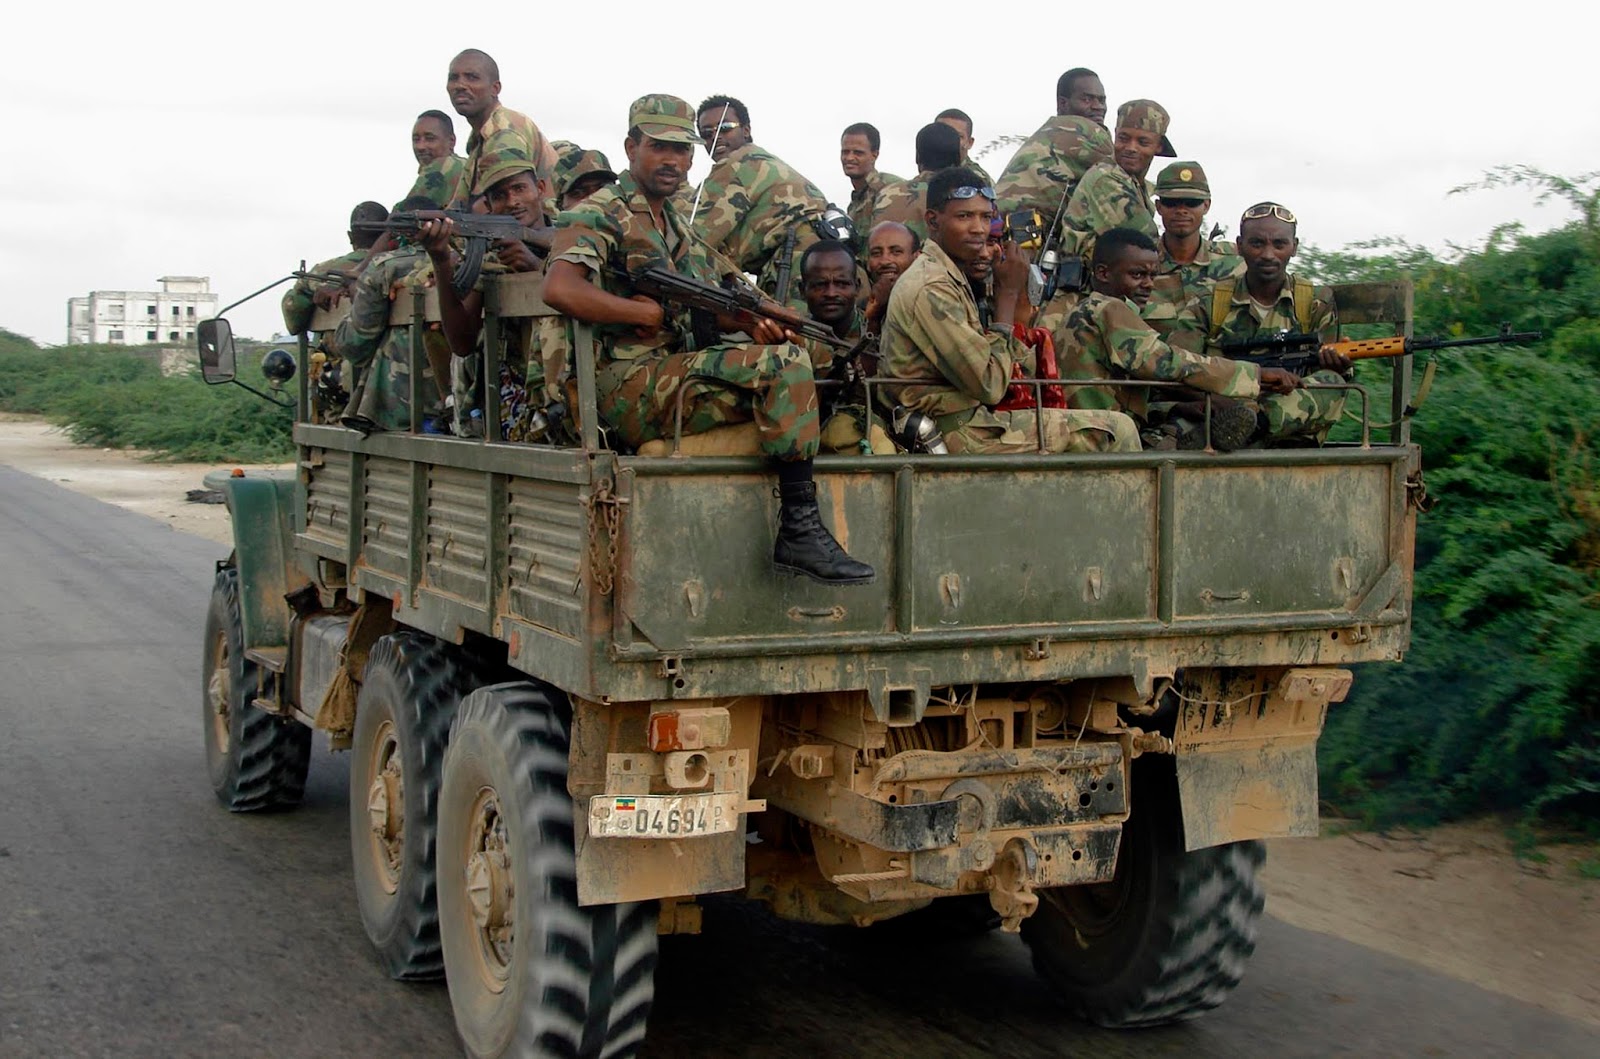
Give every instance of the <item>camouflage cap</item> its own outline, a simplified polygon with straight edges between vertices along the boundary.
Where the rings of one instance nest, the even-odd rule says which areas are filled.
[[[1199,198],[1210,199],[1211,193],[1206,175],[1199,163],[1192,161],[1178,161],[1170,164],[1163,168],[1156,178],[1156,198]]]
[[[1170,124],[1170,116],[1166,109],[1154,101],[1147,99],[1136,99],[1124,103],[1118,108],[1116,128],[1135,128],[1154,133],[1160,137],[1160,147],[1156,154],[1161,157],[1176,157],[1176,152],[1166,134]]]
[[[637,128],[645,135],[660,141],[686,143],[700,143],[693,109],[684,99],[664,94],[650,94],[635,100],[629,111],[629,128]]]
[[[595,150],[582,150],[565,158],[557,165],[555,175],[555,192],[558,197],[565,195],[568,189],[580,179],[589,175],[601,174],[615,181],[618,176],[603,153]]]
[[[476,183],[473,189],[473,194],[485,194],[497,183],[520,172],[531,171],[538,180],[538,164],[533,160],[529,159],[524,151],[515,147],[506,147],[483,158]]]

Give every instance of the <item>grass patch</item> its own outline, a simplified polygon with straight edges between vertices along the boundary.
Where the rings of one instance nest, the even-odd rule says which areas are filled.
[[[292,459],[292,414],[233,386],[208,387],[195,375],[163,376],[152,361],[123,352],[72,346],[41,350],[12,347],[0,349],[0,411],[40,414],[61,425],[75,442],[93,446],[147,450],[157,460],[257,463]]]

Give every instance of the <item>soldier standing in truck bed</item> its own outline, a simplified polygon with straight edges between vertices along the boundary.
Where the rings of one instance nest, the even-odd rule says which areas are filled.
[[[458,202],[482,195],[488,190],[483,176],[494,167],[497,156],[508,149],[536,162],[540,179],[548,185],[557,157],[538,127],[528,116],[505,107],[498,98],[501,88],[498,66],[488,54],[478,49],[465,49],[451,61],[447,81],[447,93],[456,112],[466,118],[472,130],[467,141],[466,172],[459,190]]]
[[[1091,166],[1112,159],[1112,139],[1102,123],[1106,112],[1105,91],[1097,75],[1091,70],[1077,67],[1062,74],[1057,83],[1056,115],[1048,119],[1015,153],[995,185],[999,207],[1006,213],[1022,210],[1037,211],[1043,219],[1043,231],[1053,231],[1073,190]]]
[[[947,124],[935,122],[920,128],[916,138],[916,163],[919,171],[914,178],[886,186],[875,201],[870,220],[873,228],[886,221],[895,221],[908,227],[921,239],[927,239],[926,196],[929,181],[936,172],[957,165],[960,157],[960,135]]]
[[[738,266],[715,254],[699,240],[671,202],[688,171],[699,139],[693,109],[678,97],[657,94],[642,97],[631,105],[625,148],[630,164],[615,184],[601,189],[574,209],[561,214],[544,288],[545,302],[568,316],[596,325],[598,407],[603,417],[629,447],[672,435],[680,389],[685,432],[702,432],[722,424],[755,421],[762,451],[775,462],[782,508],[772,561],[777,568],[830,584],[862,584],[874,578],[873,568],[848,556],[822,522],[811,472],[819,435],[816,387],[809,357],[768,319],[722,321],[725,330],[744,329],[754,342],[720,342],[696,350],[684,316],[637,292],[627,277],[643,267],[667,267],[712,284],[739,273]]]
[[[840,156],[842,172],[851,181],[852,191],[848,206],[848,215],[859,237],[863,239],[871,224],[871,214],[877,196],[887,185],[900,182],[902,178],[881,171],[876,167],[881,145],[881,137],[877,128],[869,123],[859,122],[846,127],[840,137]]]
[[[406,197],[428,197],[442,210],[465,195],[460,186],[466,170],[466,159],[454,153],[456,141],[453,123],[448,115],[438,110],[428,110],[418,115],[412,130],[412,150],[418,165],[417,177]]]

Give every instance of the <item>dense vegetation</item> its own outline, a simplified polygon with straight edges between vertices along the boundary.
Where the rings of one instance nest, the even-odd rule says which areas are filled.
[[[1600,808],[1600,466],[1595,443],[1600,421],[1600,173],[1570,181],[1522,167],[1493,172],[1484,184],[1523,183],[1572,203],[1580,219],[1556,230],[1530,236],[1515,224],[1499,227],[1480,248],[1440,255],[1402,242],[1372,244],[1345,252],[1306,252],[1306,264],[1324,281],[1346,281],[1413,277],[1417,334],[1481,334],[1508,322],[1519,330],[1543,330],[1547,340],[1534,347],[1469,349],[1443,355],[1431,396],[1413,420],[1413,438],[1422,445],[1429,493],[1439,502],[1419,525],[1413,646],[1403,666],[1364,667],[1350,701],[1332,711],[1321,753],[1324,798],[1370,822],[1430,822],[1489,810],[1593,824]]]
[[[42,351],[26,338],[0,330],[0,411],[40,414],[62,424],[74,441],[89,445],[147,450],[158,459],[252,463],[292,459],[290,413],[232,386],[206,387],[195,375],[163,376],[154,360],[128,352],[125,347],[57,347]],[[241,349],[240,365],[249,361]]]

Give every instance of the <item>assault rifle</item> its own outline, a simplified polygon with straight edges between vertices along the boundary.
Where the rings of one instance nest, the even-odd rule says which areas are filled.
[[[736,284],[725,287],[710,284],[661,266],[651,266],[631,273],[617,269],[608,269],[614,276],[629,283],[636,292],[657,300],[713,314],[730,314],[747,313],[773,320],[798,336],[816,341],[838,350],[852,350],[855,344],[839,338],[830,326],[786,308],[748,285]]]
[[[1439,337],[1395,337],[1324,342],[1316,335],[1285,330],[1253,338],[1224,340],[1220,345],[1223,356],[1253,363],[1265,368],[1280,368],[1300,375],[1316,369],[1319,363],[1318,351],[1325,345],[1352,360],[1403,356],[1422,351],[1469,346],[1534,342],[1542,339],[1542,331],[1514,332],[1509,324],[1503,324],[1498,334],[1455,339]]]
[[[542,253],[549,251],[553,238],[553,228],[526,228],[511,216],[451,210],[420,210],[393,213],[384,221],[361,221],[354,224],[354,229],[360,231],[384,231],[415,237],[424,222],[447,219],[454,222],[456,235],[466,241],[465,250],[452,275],[452,285],[458,295],[465,296],[477,281],[490,242],[514,239],[527,243]]]

